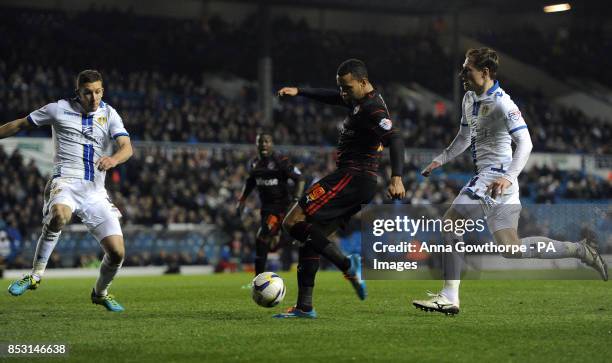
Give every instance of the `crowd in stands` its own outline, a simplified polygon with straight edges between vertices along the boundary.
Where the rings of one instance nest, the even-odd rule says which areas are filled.
[[[68,69],[99,68],[127,71],[157,71],[168,74],[178,71],[197,77],[203,71],[213,70],[249,79],[257,79],[257,58],[264,47],[260,40],[261,17],[254,13],[240,23],[229,23],[216,16],[193,19],[180,19],[140,16],[135,13],[91,8],[84,17],[75,12],[13,8],[2,8],[0,15],[0,52],[13,69],[25,59],[41,60],[47,65],[60,65]],[[284,30],[270,32],[269,51],[274,63],[274,79],[281,81],[310,82],[334,84],[333,71],[341,61],[347,58],[345,50],[350,49],[353,56],[369,63],[375,78],[381,81],[414,81],[427,83],[431,88],[448,93],[447,88],[452,82],[448,73],[439,70],[451,70],[452,66],[429,28],[417,33],[391,36],[370,32],[344,33],[336,31],[312,29],[305,21],[296,21],[281,17],[271,19],[271,28]],[[57,52],[57,42],[70,45]],[[92,25],[91,18],[105,19]]]
[[[258,55],[257,16],[249,17],[241,23],[233,24],[216,17],[195,20],[145,17],[126,12],[92,9],[88,14],[106,21],[92,26],[80,13],[2,7],[0,14],[0,112],[0,122],[18,118],[51,101],[73,95],[75,73],[84,68],[102,69],[105,79],[106,101],[120,111],[133,140],[166,141],[252,143],[263,118],[257,107],[255,89],[247,85],[230,98],[207,85],[205,74],[231,74],[249,80],[256,79],[256,59],[234,53]],[[283,32],[272,32],[270,41],[275,81],[279,84],[309,85],[334,87],[333,71],[351,49],[351,55],[365,60],[376,85],[382,92],[396,122],[401,127],[407,146],[415,148],[443,148],[453,137],[459,122],[445,114],[433,115],[394,95],[392,83],[416,82],[443,95],[452,94],[449,58],[437,43],[434,30],[425,27],[422,31],[400,35],[384,35],[373,32],[346,33],[311,28],[305,21],[273,18],[273,29],[283,28]],[[611,153],[612,128],[608,122],[586,118],[580,111],[553,106],[540,96],[517,88],[502,81],[502,86],[508,90],[519,106],[530,128],[536,151],[595,153]],[[300,145],[335,145],[337,130],[344,116],[341,110],[301,100],[279,101],[275,106],[273,125],[264,126],[272,129],[277,143]],[[64,44],[72,44],[58,52],[56,48],[59,39]],[[600,61],[606,57],[593,57],[589,53],[579,56]],[[89,44],[95,44],[96,53],[87,54]],[[525,37],[514,37],[514,41],[530,41]],[[39,129],[34,135],[49,133]],[[22,35],[26,32],[31,35],[24,40]],[[564,57],[568,61],[577,57]]]
[[[310,145],[335,145],[339,128],[344,117],[343,110],[299,98],[277,101],[272,125],[265,125],[248,88],[232,99],[207,85],[202,78],[195,80],[185,75],[165,76],[161,73],[135,72],[122,76],[116,70],[105,75],[106,101],[120,112],[133,141],[153,141],[253,143],[258,129],[271,130],[277,144]],[[607,122],[589,119],[577,110],[555,108],[536,94],[529,96],[529,102],[519,98],[517,102],[530,128],[535,151],[571,152],[607,154],[612,152],[609,141],[612,137],[612,125]],[[70,96],[74,75],[61,68],[45,68],[24,65],[14,71],[8,71],[7,65],[0,60],[0,119],[7,121],[18,118],[51,101]],[[416,108],[414,104],[394,94],[390,87],[380,87],[394,119],[401,130],[407,147],[443,149],[452,140],[458,127],[458,121],[445,114],[435,115]],[[27,134],[34,136],[49,136],[49,128],[41,128]]]
[[[610,199],[612,196],[612,183],[603,181],[601,178],[578,171],[563,172],[559,170],[546,166],[532,168],[529,173],[520,174],[519,183],[528,187],[521,189],[522,197],[529,198],[537,203],[554,203],[561,198],[570,201],[591,201],[603,199]]]
[[[607,72],[600,72],[607,66],[607,57],[612,51],[612,40],[609,30],[605,24],[595,18],[584,21],[576,21],[573,25],[557,27],[552,30],[546,30],[531,24],[517,25],[510,30],[505,30],[501,28],[492,28],[486,32],[482,32],[476,35],[480,40],[509,54],[527,63],[535,65],[561,79],[573,78],[578,79],[589,79],[608,86],[612,84],[612,76]]]

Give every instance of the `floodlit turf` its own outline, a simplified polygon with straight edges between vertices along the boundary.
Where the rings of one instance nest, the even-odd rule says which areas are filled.
[[[602,362],[612,360],[612,284],[599,281],[465,281],[462,287],[462,311],[456,318],[416,310],[410,303],[411,298],[422,298],[426,290],[438,290],[440,281],[369,281],[369,300],[360,302],[347,282],[336,272],[325,272],[318,275],[315,303],[320,318],[316,320],[275,320],[270,316],[291,305],[296,297],[295,273],[281,273],[289,289],[282,307],[267,309],[256,306],[250,299],[249,291],[240,288],[251,279],[246,273],[207,276],[119,277],[110,290],[128,310],[119,314],[107,312],[100,306],[92,305],[89,299],[93,279],[48,279],[36,290],[19,297],[12,297],[4,290],[0,296],[0,343],[67,343],[70,347],[70,361],[95,362],[143,361],[151,362],[191,361],[195,362],[232,361],[278,362],[315,361],[481,361],[547,361],[551,362],[574,361]],[[0,283],[5,290],[10,281],[0,279]]]

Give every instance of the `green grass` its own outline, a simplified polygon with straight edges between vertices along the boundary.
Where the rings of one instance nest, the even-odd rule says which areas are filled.
[[[94,362],[135,361],[157,362],[186,361],[200,362],[219,361],[290,362],[303,361],[452,361],[485,362],[568,361],[609,362],[612,358],[612,285],[598,281],[465,281],[462,286],[462,313],[455,317],[418,311],[409,304],[410,299],[424,297],[424,290],[438,290],[440,281],[369,281],[369,300],[361,303],[339,273],[325,272],[318,275],[315,303],[320,318],[316,320],[277,320],[270,317],[282,308],[266,309],[257,306],[250,300],[249,291],[239,288],[251,278],[244,274],[181,277],[173,276],[141,278],[119,277],[111,289],[128,311],[120,314],[109,313],[88,300],[93,279],[47,279],[38,290],[14,298],[4,291],[0,295],[0,342],[37,343],[64,342],[70,345],[70,361]],[[285,273],[288,290],[282,309],[293,304],[296,293],[295,274]],[[29,358],[38,362],[52,358]],[[3,289],[10,282],[0,279]]]

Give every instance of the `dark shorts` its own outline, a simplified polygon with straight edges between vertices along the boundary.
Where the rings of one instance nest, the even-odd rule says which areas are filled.
[[[261,210],[261,229],[263,234],[269,236],[274,236],[278,235],[281,230],[282,222],[285,216],[285,212],[271,211],[267,211]]]
[[[339,169],[323,178],[313,185],[307,190],[299,201],[299,203],[307,217],[307,221],[320,223],[324,225],[335,222],[346,223],[354,215],[361,210],[361,204],[368,204],[374,197],[376,192],[377,182],[372,176],[345,169]]]

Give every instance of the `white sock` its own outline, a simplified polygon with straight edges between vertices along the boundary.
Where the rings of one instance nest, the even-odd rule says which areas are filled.
[[[441,294],[445,296],[451,301],[458,304],[459,302],[459,288],[461,280],[445,280],[444,283],[443,290],[442,288]]]
[[[522,253],[521,258],[558,259],[563,258],[584,258],[585,254],[585,250],[582,244],[575,242],[556,241],[547,237],[535,236],[531,237],[522,238],[521,242],[526,248],[526,252]],[[544,245],[540,244],[542,248],[538,252],[538,242],[544,243]]]
[[[105,254],[102,263],[100,267],[100,273],[98,278],[96,282],[95,291],[96,295],[101,296],[106,296],[108,293],[108,288],[114,278],[122,263],[116,264],[112,264],[107,254]]]
[[[56,245],[61,234],[61,231],[57,232],[50,231],[45,223],[42,228],[42,232],[37,243],[36,251],[34,257],[33,264],[32,275],[38,282],[43,275],[45,271],[48,260],[53,250]]]
[[[457,252],[456,245],[458,242],[462,241],[462,236],[459,236],[453,233],[443,233],[444,242],[446,246],[452,246],[452,252],[446,253],[443,254],[443,276],[445,280],[459,280],[464,266],[464,253]]]

